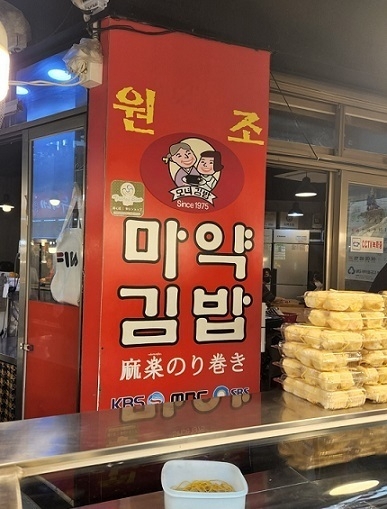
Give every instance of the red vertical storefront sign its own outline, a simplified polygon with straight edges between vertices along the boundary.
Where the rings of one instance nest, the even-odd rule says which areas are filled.
[[[261,281],[269,87],[269,54],[142,25],[120,22],[108,20],[109,30],[103,38],[105,67],[104,85],[91,92],[86,231],[85,288],[83,339],[82,408],[122,408],[138,404],[259,391],[260,363]],[[104,208],[100,231],[100,249],[90,254],[89,246],[96,246],[98,214],[96,201],[103,187]]]

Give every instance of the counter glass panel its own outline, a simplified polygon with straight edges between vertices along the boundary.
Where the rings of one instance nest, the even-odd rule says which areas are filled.
[[[28,420],[0,425],[0,439],[4,446],[0,452],[0,476],[4,469],[17,468],[21,470],[20,483],[24,507],[30,502],[40,508],[88,507],[102,509],[125,509],[164,508],[160,474],[165,462],[172,459],[197,459],[226,461],[238,466],[249,486],[245,509],[336,508],[385,507],[387,503],[387,427],[385,420],[387,405],[366,404],[363,408],[328,411],[280,390],[267,393],[141,407]]]

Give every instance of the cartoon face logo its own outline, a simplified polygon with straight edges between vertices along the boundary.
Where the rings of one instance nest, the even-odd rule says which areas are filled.
[[[234,153],[226,146],[219,142],[206,137],[177,135],[171,134],[155,141],[144,154],[141,163],[141,173],[144,183],[148,190],[163,202],[174,208],[193,213],[208,212],[221,208],[232,202],[239,194],[243,188],[244,178],[243,168]]]
[[[170,146],[170,158],[181,168],[188,170],[194,167],[197,159],[190,146],[186,143],[178,143]]]
[[[199,173],[203,175],[211,175],[215,173],[214,166],[214,157],[210,157],[201,155],[197,168]]]
[[[197,169],[200,175],[199,187],[200,186],[211,191],[217,184],[219,180],[220,176],[220,172],[223,168],[221,161],[221,156],[220,152],[214,150],[212,151],[206,151],[202,153],[198,164]]]
[[[191,147],[188,143],[183,141],[172,144],[169,148],[169,152],[163,159],[164,162],[169,165],[170,173],[174,182],[178,187],[186,185],[189,180],[192,183],[196,183],[199,174],[196,168],[197,158]],[[196,177],[196,180],[192,179],[192,177]]]
[[[177,188],[184,188],[185,196],[191,193],[212,204],[216,198],[212,191],[218,183],[220,176],[220,172],[224,167],[221,161],[221,153],[213,148],[209,143],[198,138],[189,140],[182,140],[171,145],[168,153],[163,159],[164,163],[169,164],[170,175],[176,186],[175,190],[170,190],[176,200],[181,194],[181,190]],[[199,157],[195,154],[199,152]]]

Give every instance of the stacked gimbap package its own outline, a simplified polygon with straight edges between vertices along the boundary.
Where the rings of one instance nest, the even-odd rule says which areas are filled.
[[[320,405],[326,409],[338,409],[362,406],[367,399],[379,403],[387,402],[387,325],[384,295],[360,292],[328,290],[322,291],[306,292],[304,298],[306,306],[306,323],[283,324],[282,329],[283,340],[279,345],[282,356],[280,363],[284,375],[279,379],[285,391],[292,393],[312,403]]]

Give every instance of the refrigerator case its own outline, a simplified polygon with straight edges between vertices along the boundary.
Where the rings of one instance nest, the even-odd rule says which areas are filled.
[[[309,239],[309,230],[276,229],[273,235],[273,267],[276,271],[276,295],[290,299],[294,299],[304,294],[307,289],[308,271]]]

